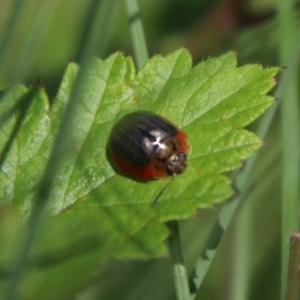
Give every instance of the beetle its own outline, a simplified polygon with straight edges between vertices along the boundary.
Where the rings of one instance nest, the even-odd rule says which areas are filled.
[[[186,161],[188,149],[187,136],[183,131],[170,121],[152,112],[146,111],[137,111],[126,114],[115,123],[110,132],[107,144],[107,155],[111,164],[116,171],[121,174],[139,181],[148,181],[152,179],[160,179],[170,175],[174,176],[183,172],[187,166]]]

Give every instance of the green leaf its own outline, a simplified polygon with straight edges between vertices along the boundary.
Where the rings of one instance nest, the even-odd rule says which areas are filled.
[[[215,203],[223,201],[231,195],[230,180],[221,173],[241,166],[241,162],[255,152],[263,144],[258,137],[243,128],[263,113],[275,100],[266,94],[275,84],[274,78],[279,68],[263,68],[258,65],[248,65],[237,68],[236,55],[232,52],[204,61],[192,68],[191,56],[186,49],[181,49],[165,57],[158,55],[149,60],[137,74],[131,57],[126,57],[117,52],[104,61],[96,58],[89,65],[80,94],[80,103],[72,109],[74,115],[68,127],[68,137],[65,142],[67,152],[56,171],[47,210],[54,216],[44,220],[37,241],[32,250],[28,273],[24,281],[24,288],[31,295],[37,295],[44,290],[49,291],[49,300],[58,294],[64,295],[85,282],[94,274],[94,268],[108,257],[124,258],[131,257],[147,258],[167,254],[164,242],[168,233],[163,221],[187,218],[195,214],[198,208],[210,207]],[[1,167],[0,176],[0,203],[10,203],[26,218],[30,212],[36,196],[37,188],[55,140],[79,70],[78,66],[72,62],[67,68],[56,98],[50,108],[47,96],[41,87],[35,85],[28,90],[16,85],[3,94],[0,104],[0,116],[4,116],[0,134]],[[175,178],[153,207],[150,205],[171,178],[141,183],[115,174],[106,157],[106,142],[112,125],[123,115],[133,110],[147,110],[155,112],[171,120],[187,133],[189,146],[188,167],[183,174]],[[18,103],[27,103],[26,109],[19,109]]]
[[[1,100],[0,111],[3,115],[4,124],[1,129],[0,137],[1,143],[0,147],[2,155],[1,159],[0,186],[0,202],[12,202],[18,207],[32,206],[32,202],[26,201],[27,197],[32,201],[35,190],[35,185],[38,181],[40,176],[43,171],[44,163],[39,162],[40,158],[37,154],[44,140],[48,133],[49,123],[49,118],[47,114],[49,110],[48,98],[40,87],[36,85],[32,87],[27,91],[24,86],[14,86],[5,92]],[[45,161],[46,157],[41,160]]]

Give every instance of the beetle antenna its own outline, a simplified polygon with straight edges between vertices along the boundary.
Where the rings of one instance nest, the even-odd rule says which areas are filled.
[[[163,194],[167,189],[173,181],[176,175],[174,175],[170,180],[160,191],[156,196],[151,203],[151,205],[149,206],[153,207],[154,205]]]

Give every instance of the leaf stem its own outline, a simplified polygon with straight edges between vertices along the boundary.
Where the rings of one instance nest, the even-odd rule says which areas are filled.
[[[136,0],[125,0],[127,11],[132,40],[134,52],[134,56],[136,61],[137,69],[139,70],[147,61],[149,57],[147,49],[146,42],[139,10],[138,5]]]
[[[167,224],[171,232],[171,233],[168,239],[169,246],[173,264],[173,270],[175,287],[177,298],[177,300],[186,300],[190,299],[190,292],[187,273],[184,262],[183,254],[181,246],[180,235],[179,230],[179,226],[177,221],[169,221]]]
[[[289,263],[288,282],[286,300],[295,300],[299,299],[300,283],[300,278],[299,274],[300,270],[300,232],[295,232],[295,231],[291,233],[290,240],[290,256]]]

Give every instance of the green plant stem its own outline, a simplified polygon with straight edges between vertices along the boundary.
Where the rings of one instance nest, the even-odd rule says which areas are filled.
[[[186,268],[184,262],[180,239],[179,228],[177,221],[171,221],[167,223],[171,231],[171,235],[168,239],[173,266],[174,281],[177,298],[179,300],[185,300],[190,299],[190,293]],[[134,54],[138,70],[146,63],[149,58],[144,34],[141,20],[138,5],[136,0],[125,0],[126,4],[128,17],[130,28],[134,51]],[[152,205],[156,202],[157,198],[153,201]],[[162,192],[166,191],[164,189]],[[161,195],[160,193],[158,197]]]
[[[223,206],[219,214],[218,219],[210,234],[190,277],[190,285],[192,288],[192,295],[191,299],[195,299],[197,291],[198,291],[209,268],[218,246],[223,235],[226,230],[238,204],[242,199],[243,195],[251,185],[249,181],[249,177],[258,154],[258,152],[248,159],[245,167],[236,179],[235,185],[240,194],[228,200]],[[291,66],[285,70],[279,84],[274,93],[274,97],[281,98],[285,91],[291,79],[299,57],[300,47],[300,40],[297,38],[293,48],[294,50],[287,65]],[[267,112],[264,116],[257,131],[257,135],[263,140],[264,140],[280,103],[278,100]]]
[[[145,63],[146,63],[149,57],[147,49],[146,42],[142,25],[142,23],[139,10],[138,5],[136,0],[125,0],[127,11],[129,23],[134,51],[134,55],[138,71]]]
[[[178,221],[171,221],[167,223],[167,224],[171,232],[168,241],[171,255],[172,259],[173,267],[174,280],[177,300],[185,300],[190,299],[190,293],[187,273],[184,261],[181,245]]]
[[[300,176],[299,172],[300,160],[300,152],[299,148],[300,142],[299,138],[300,134],[299,111],[299,78],[298,69],[287,63],[294,50],[294,41],[297,40],[296,29],[297,31],[295,13],[296,1],[292,0],[282,1],[278,0],[278,15],[280,48],[280,64],[289,66],[287,68],[293,68],[293,72],[286,90],[283,96],[281,110],[282,124],[281,122],[282,138],[283,168],[282,177],[282,232],[281,241],[282,247],[281,276],[281,299],[285,299],[288,277],[289,248],[288,239],[290,234],[293,230],[298,231],[298,212],[299,186]]]
[[[300,262],[300,232],[292,232],[290,238],[290,256],[289,263],[288,282],[286,300],[298,300],[300,296],[299,292],[300,290],[300,278],[299,274]]]
[[[252,250],[251,246],[253,242],[253,234],[251,223],[252,219],[249,214],[253,214],[253,210],[249,206],[250,201],[243,204],[248,205],[248,209],[239,210],[235,224],[239,225],[235,227],[232,240],[233,244],[229,259],[231,263],[230,262],[229,270],[231,275],[228,281],[227,296],[223,299],[236,300],[243,300],[248,298],[247,295],[249,295],[249,280],[250,274],[249,270],[251,258]]]
[[[106,26],[104,26],[108,20],[114,5],[114,1],[110,0],[103,0],[100,3],[95,13],[92,24],[91,23],[92,28],[89,32],[89,36],[86,45],[86,50],[80,60],[81,66],[81,70],[78,75],[74,89],[72,91],[69,102],[63,117],[60,131],[59,131],[44,173],[39,185],[37,193],[36,201],[28,222],[26,234],[20,250],[20,254],[16,262],[15,268],[10,282],[7,287],[6,294],[4,299],[9,300],[19,299],[19,288],[23,274],[26,269],[30,250],[34,242],[36,234],[42,219],[43,214],[53,183],[56,170],[68,152],[64,143],[67,139],[68,133],[72,124],[73,112],[80,100],[80,92],[85,74],[85,67],[88,63],[93,55],[97,52],[106,32]]]

